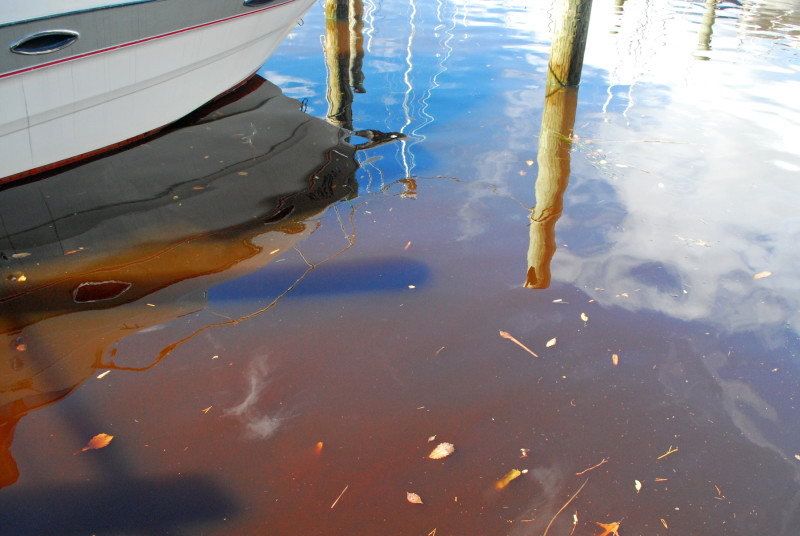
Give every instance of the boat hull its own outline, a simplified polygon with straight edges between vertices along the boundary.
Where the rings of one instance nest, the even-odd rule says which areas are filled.
[[[0,182],[5,182],[67,163],[77,158],[113,147],[151,132],[180,118],[244,81],[254,74],[307,10],[314,0],[275,1],[259,7],[248,8],[234,2],[227,6],[218,1],[161,0],[94,9],[0,26],[0,39],[14,43],[45,28],[67,28],[82,36],[72,45],[48,54],[12,54],[0,66],[0,148],[2,152]],[[177,17],[184,12],[192,13],[192,17]]]

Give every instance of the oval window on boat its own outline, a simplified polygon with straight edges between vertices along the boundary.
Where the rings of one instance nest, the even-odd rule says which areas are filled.
[[[78,32],[70,30],[46,30],[26,36],[11,45],[11,51],[18,54],[31,55],[45,54],[55,52],[69,46],[78,40],[79,36]]]

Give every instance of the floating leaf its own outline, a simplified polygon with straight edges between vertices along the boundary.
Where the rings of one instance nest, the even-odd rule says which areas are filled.
[[[615,536],[619,536],[618,531],[620,524],[619,522],[614,522],[609,524],[599,523],[595,523],[605,530],[598,536],[606,536],[612,534]]]
[[[753,276],[754,279],[759,279],[771,276],[773,272],[767,271],[763,271],[758,273]]]
[[[642,485],[640,481],[639,480],[635,480],[634,483],[635,489],[638,495],[642,487]]]
[[[90,440],[86,446],[82,448],[80,452],[83,452],[89,450],[104,448],[110,443],[114,436],[105,433],[101,433],[96,435]]]
[[[612,362],[614,366],[618,366],[619,362],[619,358],[618,354],[614,353],[616,354],[612,354]]]
[[[496,489],[500,490],[504,488],[512,481],[519,477],[523,473],[516,469],[512,469],[498,481],[495,485]]]
[[[546,343],[546,347],[551,347],[555,345],[557,341],[557,338],[555,337],[551,339]]]
[[[588,321],[588,316],[587,314],[582,312],[580,316],[583,321],[586,322]]]
[[[423,504],[423,502],[421,498],[418,494],[411,492],[407,492],[407,500],[409,503],[416,504]]]
[[[430,459],[438,460],[446,457],[453,453],[455,449],[453,444],[445,442],[438,445],[429,455]]]
[[[667,529],[669,528],[667,523],[662,517],[661,520],[660,520],[663,526]]]

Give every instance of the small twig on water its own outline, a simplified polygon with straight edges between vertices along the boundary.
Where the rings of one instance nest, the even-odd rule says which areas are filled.
[[[505,331],[499,330],[500,336],[511,341],[519,346],[535,357],[539,357],[539,356],[522,343]]]
[[[587,472],[597,468],[609,461],[609,458],[603,458],[603,460],[597,464],[586,469],[578,473],[575,473],[576,476],[579,476]]]
[[[667,452],[657,458],[657,460],[659,460],[673,453],[678,451],[678,449],[677,447],[673,449],[673,448],[671,444]]]
[[[349,484],[345,486],[345,487],[333,503],[330,508],[332,510],[347,490],[349,486]]]
[[[588,481],[588,477],[584,482],[578,489],[569,499],[559,510],[553,517],[550,522],[547,526],[542,536],[546,536],[549,529],[554,521],[558,516],[575,498],[582,490]]]

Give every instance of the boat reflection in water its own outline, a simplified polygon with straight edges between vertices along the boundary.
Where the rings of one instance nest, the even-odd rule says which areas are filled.
[[[315,230],[315,224],[306,220],[336,201],[357,196],[355,147],[345,141],[348,132],[302,112],[300,103],[283,95],[277,87],[257,76],[223,102],[199,111],[159,137],[120,152],[47,177],[6,188],[0,196],[2,269],[0,301],[0,368],[0,487],[12,484],[20,476],[9,450],[17,421],[27,413],[62,398],[99,369],[143,370],[154,365],[168,350],[141,368],[115,367],[113,346],[126,336],[202,309],[207,303],[208,288],[260,268]]]

